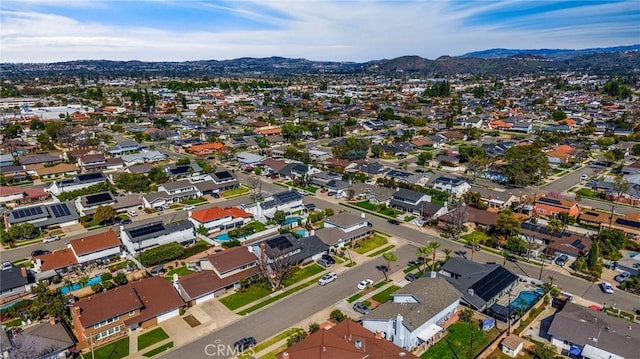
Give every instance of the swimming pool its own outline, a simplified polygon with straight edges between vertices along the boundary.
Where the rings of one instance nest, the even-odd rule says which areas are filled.
[[[303,218],[301,217],[289,217],[284,220],[283,225],[288,225],[292,224],[297,223]]]
[[[521,291],[516,298],[511,301],[511,309],[516,310],[520,308],[525,311],[528,311],[537,301],[545,292],[545,291],[539,288],[533,291]]]
[[[69,292],[77,290],[83,288],[77,283],[73,283],[70,289],[66,286],[61,287],[60,290],[61,294],[65,294]],[[91,287],[92,285],[101,283],[101,277],[99,276],[95,276],[97,277],[90,278],[86,285],[87,287]]]
[[[225,233],[221,234],[214,236],[214,240],[219,241],[226,241],[230,240],[228,233]]]
[[[306,237],[308,236],[308,232],[306,230],[302,229],[297,229],[299,230],[295,230],[294,233],[302,237]]]

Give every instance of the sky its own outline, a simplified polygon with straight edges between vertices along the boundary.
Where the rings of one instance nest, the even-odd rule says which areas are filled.
[[[85,59],[160,61],[221,60],[243,57],[261,57],[278,56],[323,61],[352,61],[361,62],[410,55],[416,55],[431,59],[444,55],[457,56],[468,52],[494,48],[525,49],[548,48],[576,49],[640,44],[640,0],[583,1],[579,0],[389,0],[385,1],[367,0],[151,0],[1,0],[0,5],[0,62],[52,62]]]

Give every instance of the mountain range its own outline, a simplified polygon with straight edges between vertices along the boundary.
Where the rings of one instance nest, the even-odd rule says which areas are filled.
[[[513,75],[575,71],[592,74],[626,75],[640,71],[640,45],[607,48],[575,50],[542,50],[493,49],[470,53],[457,57],[445,56],[432,60],[416,56],[404,56],[396,58],[371,61],[363,63],[345,62],[316,61],[278,57],[258,58],[241,58],[229,60],[211,60],[172,62],[116,61],[106,60],[81,60],[43,64],[39,63],[0,63],[0,76],[6,79],[46,76],[111,76],[152,77],[164,76],[175,77],[200,77],[226,75],[231,76],[274,76],[298,74],[319,74],[418,75],[440,76],[458,74],[499,75]]]

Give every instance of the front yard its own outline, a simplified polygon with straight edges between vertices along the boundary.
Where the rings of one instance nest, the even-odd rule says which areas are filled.
[[[358,243],[354,249],[355,253],[364,254],[375,249],[387,244],[388,243],[388,239],[376,233],[373,237],[363,240]]]
[[[491,238],[485,233],[476,230],[472,232],[461,236],[461,240],[462,239],[466,241],[470,241],[474,240],[479,244],[484,244]]]
[[[451,325],[447,330],[447,335],[423,354],[421,356],[422,359],[453,359],[474,357],[488,345],[488,343],[499,335],[498,329],[494,328],[487,332],[483,332],[477,321],[474,318],[473,331],[470,325],[464,322],[460,321]],[[473,337],[472,356],[469,355],[469,350],[472,332]]]
[[[193,271],[189,269],[185,266],[181,266],[173,269],[167,272],[164,278],[172,282],[173,278],[173,274],[178,274],[179,277],[181,277],[191,273],[193,273]]]
[[[241,186],[241,187],[236,188],[222,192],[222,197],[227,198],[231,198],[240,196],[248,193],[249,189]]]
[[[243,291],[237,292],[229,295],[220,299],[221,303],[231,310],[237,309],[255,301],[268,295],[272,293],[270,285],[266,283],[262,282],[258,282],[251,285]]]
[[[146,333],[142,334],[138,337],[138,350],[141,350],[169,338],[166,332],[161,328],[156,328]]]
[[[394,285],[391,286],[372,296],[372,299],[381,304],[384,303],[390,299],[392,294],[399,289],[399,287]]]
[[[96,358],[97,359],[118,359],[127,357],[129,354],[129,337],[126,337],[117,341],[98,348],[94,350],[94,356],[89,352],[84,355],[85,358],[90,359]]]
[[[288,278],[283,281],[283,285],[286,287],[290,287],[290,286],[315,275],[325,270],[323,267],[319,265],[314,263],[305,267],[296,269],[292,275]]]
[[[319,188],[312,186],[306,186],[304,187],[296,186],[290,181],[284,183],[285,186],[291,186],[297,188],[302,189],[308,192],[315,194],[318,190]]]
[[[395,218],[399,215],[403,213],[403,212],[397,210],[386,206],[385,204],[373,204],[368,201],[355,202],[355,206],[359,207],[366,210],[380,214],[384,216]]]
[[[201,197],[196,197],[198,198],[188,198],[181,201],[181,203],[185,204],[186,205],[195,205],[208,202],[205,198]]]

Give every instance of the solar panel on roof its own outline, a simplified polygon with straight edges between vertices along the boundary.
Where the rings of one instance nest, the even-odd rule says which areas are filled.
[[[84,181],[93,180],[104,179],[104,175],[100,172],[96,172],[98,173],[91,173],[87,174],[79,175],[77,177],[79,181]]]
[[[508,287],[512,283],[518,280],[517,276],[502,267],[498,267],[482,279],[470,287],[474,290],[474,294],[477,295],[485,300],[489,300]]]
[[[57,204],[52,206],[51,205],[51,210],[56,217],[60,217],[67,216],[71,215],[71,212],[66,204]]]
[[[164,225],[160,223],[157,223],[143,227],[130,230],[129,229],[129,234],[130,234],[132,238],[135,238],[147,235],[152,233],[164,231],[165,229]]]
[[[188,173],[190,166],[181,166],[169,170],[173,174],[181,174]]]
[[[576,239],[571,243],[571,247],[572,246],[581,250],[584,250],[586,248],[584,244],[582,243],[580,239]]]
[[[216,171],[215,176],[220,179],[225,179],[233,177],[228,171],[223,171],[219,172],[217,172]]]
[[[95,203],[99,203],[103,202],[112,201],[113,199],[110,193],[106,192],[102,193],[99,193],[86,196],[86,201],[88,205],[94,204]]]
[[[628,226],[635,228],[640,228],[640,222],[636,221],[633,221],[621,218],[617,218],[615,222],[617,224]]]
[[[543,197],[539,199],[539,202],[547,203],[557,205],[561,205],[562,203],[560,200],[546,197]]]
[[[591,216],[598,216],[598,213],[589,211],[588,211],[584,213]]]
[[[284,250],[293,246],[293,245],[289,239],[285,236],[280,236],[273,239],[268,240],[266,241],[269,246],[269,247],[280,250]]]

